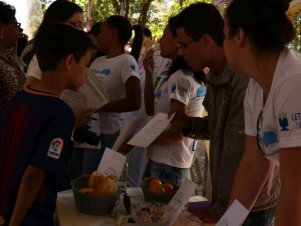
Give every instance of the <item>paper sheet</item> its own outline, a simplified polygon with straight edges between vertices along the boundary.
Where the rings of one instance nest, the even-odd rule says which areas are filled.
[[[139,128],[140,130],[142,126],[140,125],[145,125],[146,118],[141,118],[139,119],[135,119],[127,121],[122,128],[121,127],[120,133],[112,148],[112,149],[117,150],[121,145],[122,144],[127,141],[136,133]]]
[[[197,185],[192,181],[186,179],[181,185],[177,191],[176,193],[168,204],[169,208],[171,208],[171,212],[170,221],[169,221],[167,226],[170,226],[174,224],[191,196],[196,188]]]
[[[216,226],[240,226],[244,221],[249,213],[249,209],[248,211],[238,200],[234,200],[234,201],[217,223]]]
[[[108,103],[108,97],[106,91],[106,90],[101,82],[94,74],[90,69],[87,69],[87,78],[85,84],[77,91],[66,90],[62,92],[61,97],[74,111],[87,107],[91,107],[94,109],[98,109],[107,103]]]
[[[97,170],[105,175],[111,175],[115,176],[115,177],[118,181],[120,177],[125,163],[126,161],[126,156],[123,155],[109,148],[106,148],[100,163]]]
[[[175,114],[175,112],[168,120],[168,115],[165,113],[159,113],[153,117],[132,139],[127,143],[134,146],[136,146],[145,148],[147,147],[167,128]]]

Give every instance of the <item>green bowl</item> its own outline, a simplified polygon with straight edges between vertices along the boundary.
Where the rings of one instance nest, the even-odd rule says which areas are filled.
[[[87,187],[88,177],[89,176],[84,176],[72,180],[71,183],[72,190],[74,195],[76,207],[79,212],[87,214],[98,215],[108,214],[119,201],[120,193],[120,191],[114,194],[112,194],[101,196],[85,193],[80,192],[79,190]]]
[[[147,201],[154,202],[158,202],[169,203],[173,196],[175,194],[179,187],[174,185],[173,186],[175,191],[174,194],[167,194],[168,193],[162,194],[158,194],[150,191],[148,187],[148,185],[151,179],[154,179],[152,178],[146,178],[142,180],[141,185],[142,190],[144,195],[144,199]],[[161,182],[164,183],[164,181]]]

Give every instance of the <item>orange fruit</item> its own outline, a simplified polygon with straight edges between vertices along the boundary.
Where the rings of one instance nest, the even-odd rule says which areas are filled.
[[[173,195],[175,191],[174,190],[173,184],[172,186],[170,183],[163,183],[162,186],[164,189],[166,194]]]
[[[153,193],[159,194],[163,194],[165,191],[163,187],[162,188],[162,183],[159,179],[155,178],[154,178],[150,180],[148,186],[149,190]]]

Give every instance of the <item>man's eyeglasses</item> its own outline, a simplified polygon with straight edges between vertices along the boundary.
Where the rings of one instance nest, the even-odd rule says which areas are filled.
[[[262,119],[263,111],[261,110],[259,115],[257,119],[257,133],[256,138],[258,149],[260,150],[261,154],[265,155],[264,151],[262,147],[262,138],[259,133],[261,129]]]
[[[194,43],[194,40],[191,40],[187,42],[177,42],[176,47],[181,48],[179,49],[184,49],[188,47],[193,41]]]
[[[66,21],[66,23],[77,29],[82,30],[83,28],[83,24],[81,22],[71,21]]]

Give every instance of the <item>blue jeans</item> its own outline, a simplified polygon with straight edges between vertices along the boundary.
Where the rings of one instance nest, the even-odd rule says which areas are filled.
[[[162,163],[158,163],[151,160],[149,160],[144,174],[144,177],[155,177],[165,182],[168,182],[174,185],[180,186],[181,184],[185,179],[190,177],[190,169],[188,168],[180,168],[167,165]]]
[[[119,135],[119,131],[113,134],[102,134],[100,135],[101,149],[83,149],[83,157],[82,174],[90,174],[94,171],[96,171],[103,155],[106,148],[106,147],[111,148],[112,148],[115,142]]]
[[[274,207],[266,210],[265,210],[253,212],[250,212],[243,225],[244,226],[271,226],[273,225],[276,208]]]

